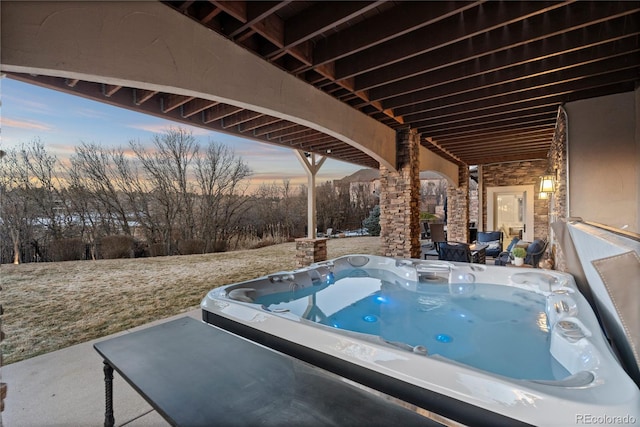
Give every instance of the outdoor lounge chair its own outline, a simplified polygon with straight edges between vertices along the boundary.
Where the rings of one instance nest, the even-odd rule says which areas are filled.
[[[486,249],[486,256],[496,257],[502,252],[503,238],[503,233],[500,231],[482,231],[477,233],[477,242],[488,245]]]

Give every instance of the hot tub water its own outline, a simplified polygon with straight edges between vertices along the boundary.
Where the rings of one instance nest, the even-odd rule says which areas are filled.
[[[543,295],[521,289],[490,284],[468,283],[447,285],[424,283],[413,283],[385,280],[370,270],[365,274],[359,268],[341,272],[339,276],[313,289],[294,290],[257,298],[255,302],[274,312],[288,312],[321,325],[379,337],[389,343],[424,349],[429,356],[439,356],[483,370],[516,379],[555,380],[567,377],[571,374],[557,362],[550,352],[550,333],[545,311],[546,300]]]

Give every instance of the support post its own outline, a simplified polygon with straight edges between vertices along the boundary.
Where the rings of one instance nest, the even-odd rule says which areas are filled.
[[[295,150],[295,153],[305,169],[308,179],[307,234],[307,238],[296,239],[296,263],[297,267],[303,267],[319,261],[323,261],[327,259],[327,238],[317,238],[317,229],[316,192],[315,178],[317,173],[326,159],[326,157],[320,156],[314,153],[306,152],[299,150]]]
[[[383,166],[380,167],[380,181],[381,185],[380,206],[381,248],[383,255],[391,257],[406,258],[420,258],[421,253],[420,240],[419,208],[420,196],[419,163],[419,135],[415,129],[406,128],[397,131],[397,171],[391,170]]]
[[[447,190],[447,239],[451,241],[468,242],[469,230],[469,167],[462,164],[459,168],[459,183],[458,187],[449,186]]]
[[[295,153],[305,169],[308,179],[308,191],[307,222],[308,231],[306,236],[310,239],[316,239],[316,234],[317,215],[316,212],[316,194],[315,177],[317,173],[326,159],[326,157],[320,156],[314,153],[306,152],[299,150],[295,150]]]

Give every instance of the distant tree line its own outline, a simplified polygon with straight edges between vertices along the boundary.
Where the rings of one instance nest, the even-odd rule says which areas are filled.
[[[182,129],[171,129],[163,134],[153,136],[151,148],[133,140],[126,148],[109,149],[92,143],[82,143],[68,160],[61,161],[49,154],[40,139],[9,151],[0,162],[0,263],[11,263],[150,256],[203,253],[255,247],[286,241],[305,235],[306,222],[307,190],[305,186],[294,187],[288,182],[263,184],[253,192],[249,191],[251,171],[246,162],[227,146],[211,141],[202,146],[192,134]],[[376,202],[364,190],[350,189],[349,184],[338,181],[321,184],[317,189],[319,230],[360,228]]]

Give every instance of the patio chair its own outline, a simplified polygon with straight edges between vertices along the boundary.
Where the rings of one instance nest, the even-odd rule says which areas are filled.
[[[492,257],[496,257],[502,252],[503,238],[503,233],[500,231],[482,231],[477,233],[477,242],[480,243],[489,245],[486,249],[486,255]]]
[[[421,233],[421,239],[425,240],[430,238],[430,231],[428,222],[424,221],[420,221]]]
[[[424,253],[424,259],[427,259],[428,256],[432,256],[439,257],[439,244],[446,241],[446,236],[443,223],[432,223],[428,225],[430,233],[431,240],[434,247],[430,250]]]
[[[472,263],[472,254],[469,245],[465,243],[459,242],[441,242],[439,249],[439,260],[454,261],[465,262]]]
[[[544,239],[535,239],[527,248],[527,252],[524,263],[531,265],[535,268],[538,268],[538,265],[547,247],[548,242]]]

